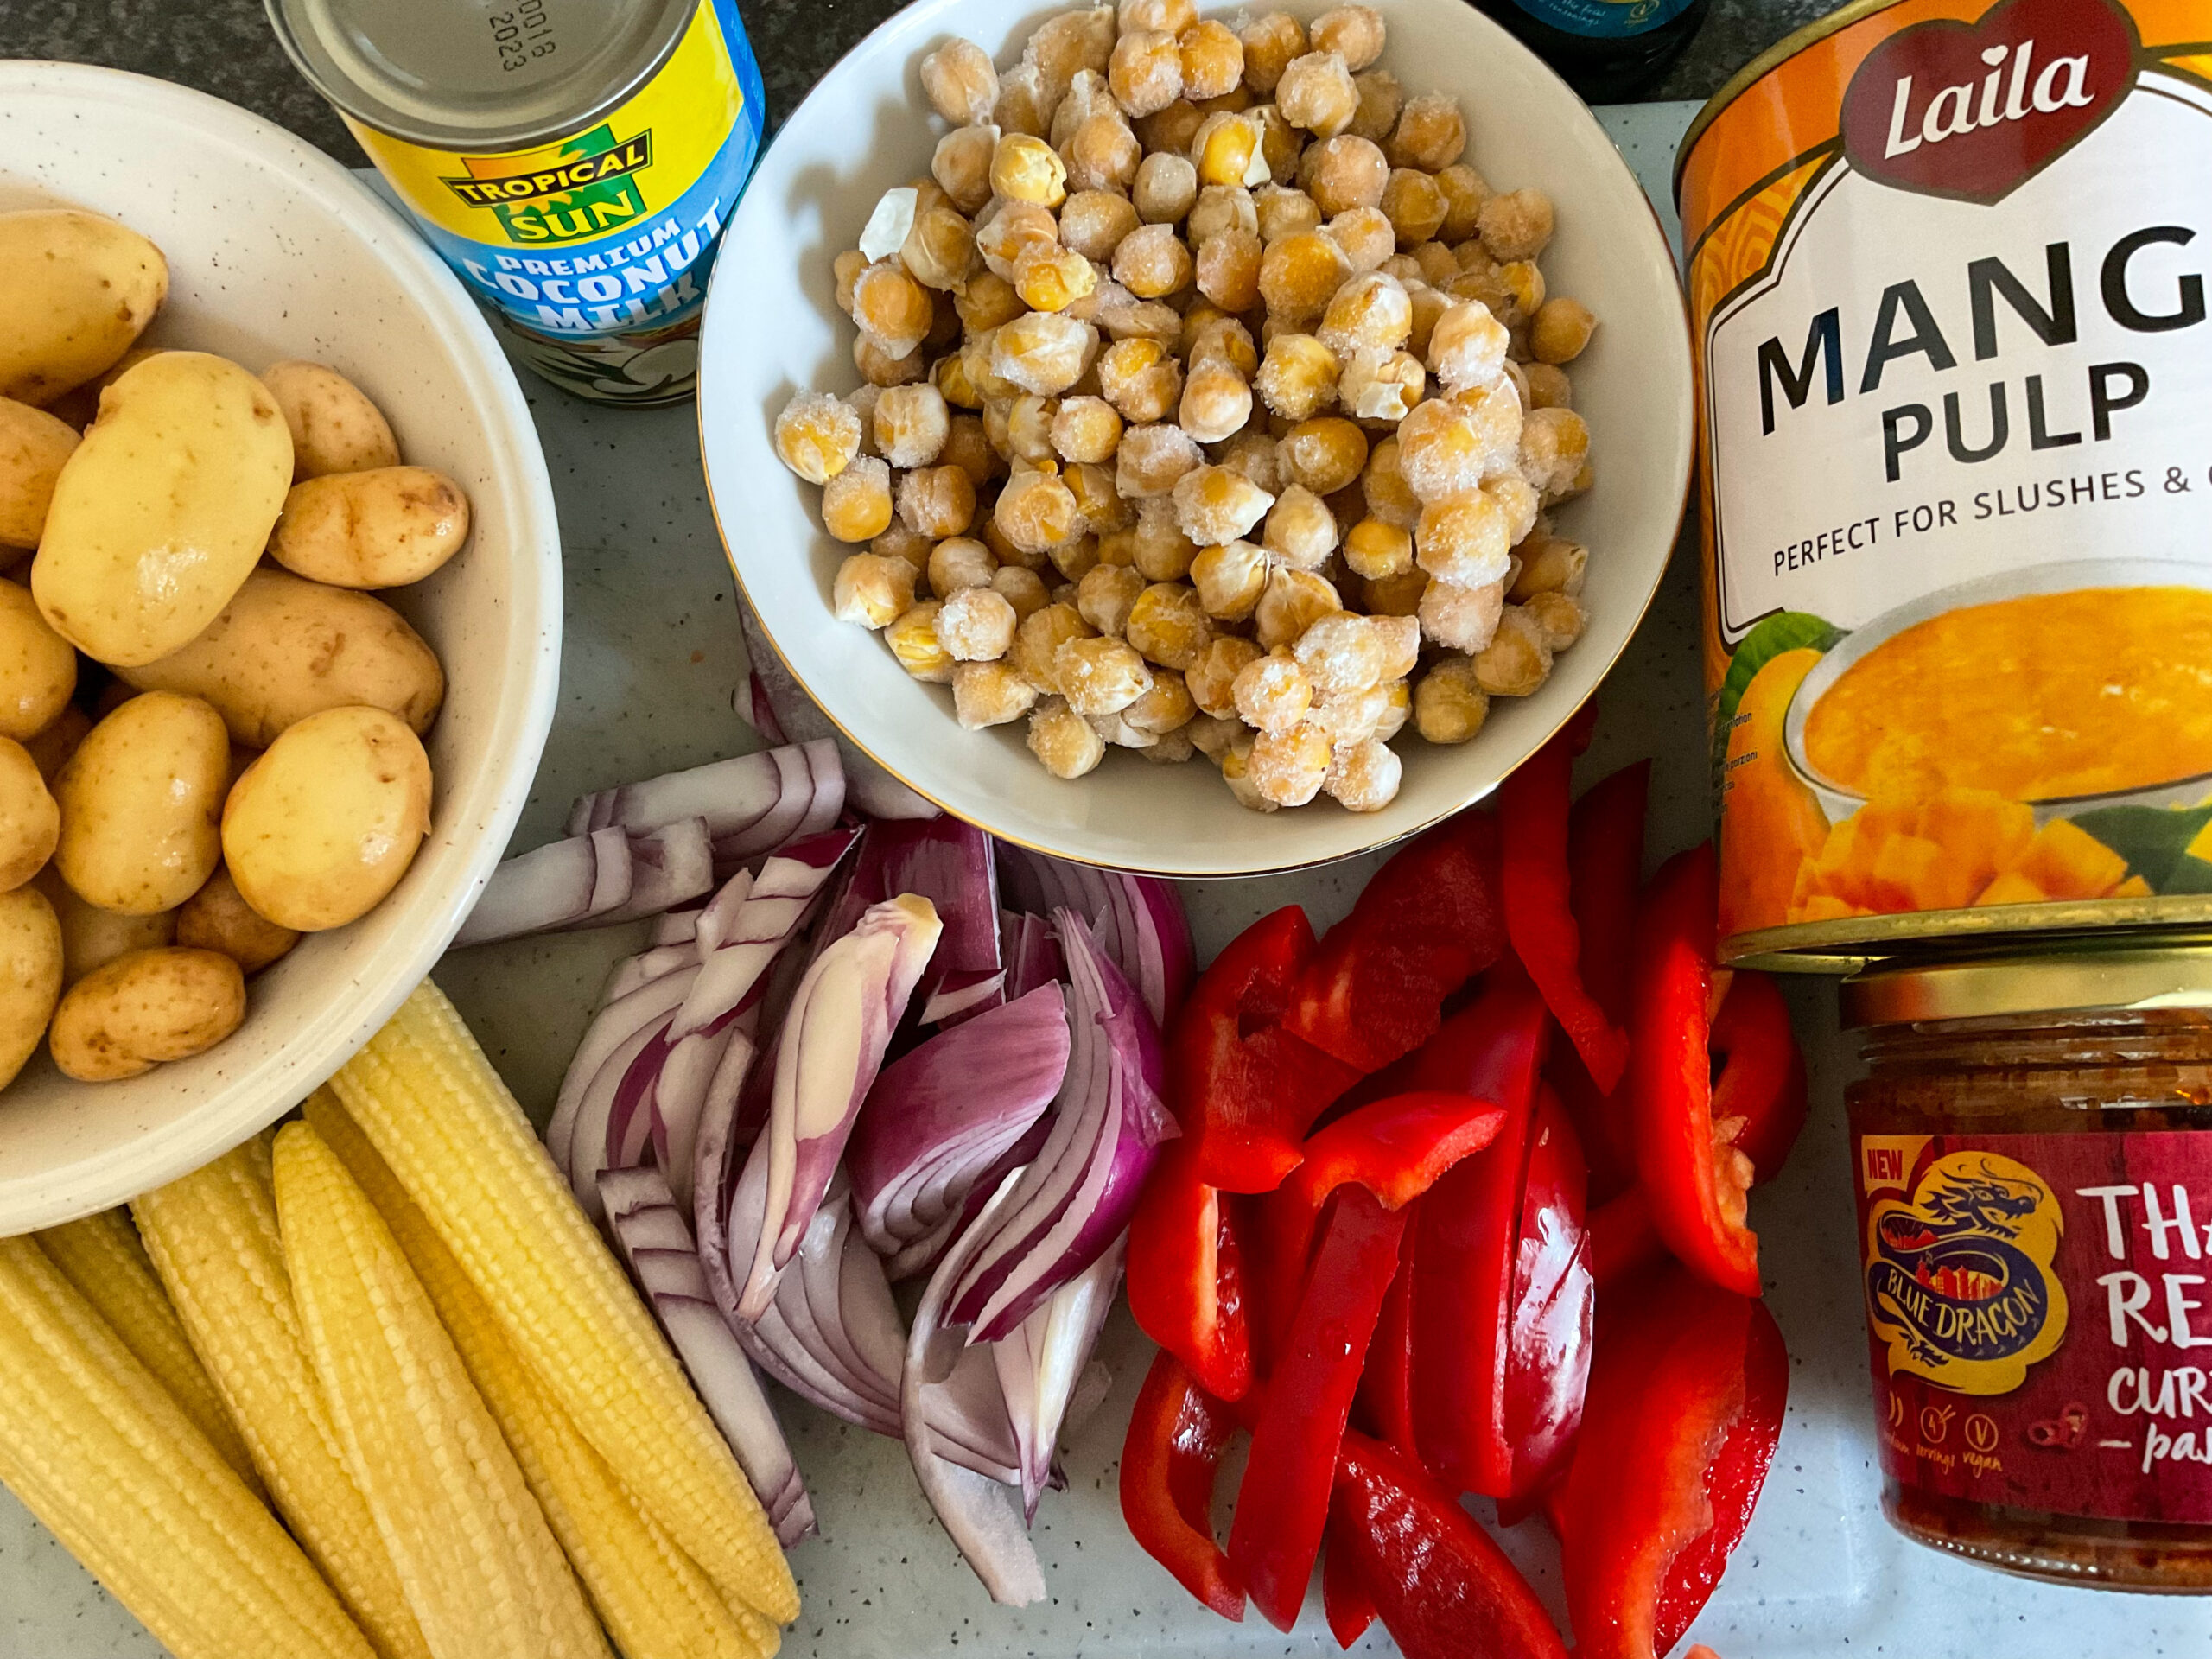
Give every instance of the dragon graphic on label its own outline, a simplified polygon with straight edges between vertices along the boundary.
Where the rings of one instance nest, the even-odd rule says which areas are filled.
[[[1865,1243],[1866,1293],[1872,1330],[1887,1344],[1889,1373],[1905,1372],[1963,1393],[1987,1396],[2019,1388],[2031,1365],[2057,1351],[2066,1329],[2068,1302],[2051,1266],[2063,1228],[2058,1205],[2049,1186],[2027,1166],[1986,1151],[1966,1151],[1936,1159],[1921,1175],[1909,1199],[1885,1198],[1870,1210]]]

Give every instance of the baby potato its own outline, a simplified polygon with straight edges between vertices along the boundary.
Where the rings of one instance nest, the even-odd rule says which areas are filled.
[[[0,736],[0,893],[21,887],[44,868],[54,853],[60,830],[60,812],[32,755],[19,742]]]
[[[32,883],[51,903],[60,927],[63,955],[62,987],[65,990],[89,973],[129,951],[168,946],[175,942],[180,911],[166,911],[146,916],[124,916],[92,906],[78,897],[51,865]]]
[[[312,715],[288,728],[238,780],[223,810],[221,832],[223,857],[240,894],[254,912],[281,926],[306,933],[344,925],[366,912],[385,897],[404,873],[429,829],[432,774],[422,743],[404,721],[381,709],[351,706]]]
[[[156,245],[117,221],[81,210],[64,208],[0,213],[0,395],[40,407],[106,369],[136,342],[168,295],[168,276],[166,260]]]
[[[243,974],[236,962],[215,951],[168,946],[130,951],[95,969],[67,989],[54,1009],[48,1041],[56,1065],[67,1076],[86,1082],[117,1080],[143,1074],[156,1064],[188,1058],[214,1046],[242,1024],[246,1007]]]
[[[151,663],[119,671],[130,685],[144,690],[168,690],[200,697],[218,709],[238,743],[261,749],[297,721],[333,708],[361,705],[386,709],[421,734],[434,720],[445,692],[442,670],[434,652],[397,612],[372,595],[327,586],[265,567],[254,571],[206,631],[181,649]]]
[[[114,381],[145,359],[156,354],[162,347],[133,346],[101,373],[45,405],[47,411],[80,432],[97,417],[100,396]]]
[[[405,585],[429,576],[461,548],[469,531],[469,504],[458,485],[443,474],[425,467],[395,466],[308,479],[290,488],[268,549],[276,562],[299,575],[346,588],[378,588]]]
[[[52,414],[12,399],[0,397],[0,545],[35,549],[40,539],[56,480],[63,464],[79,442],[77,430]]]
[[[268,921],[247,905],[226,868],[220,868],[175,914],[175,940],[179,944],[218,951],[237,962],[244,973],[252,975],[282,957],[297,943],[301,934]]]
[[[0,896],[0,1089],[14,1079],[45,1033],[61,989],[63,966],[62,937],[53,907],[37,888],[24,887]]]
[[[289,359],[269,365],[259,376],[283,413],[293,444],[295,480],[395,467],[401,461],[399,449],[388,422],[372,400],[349,379],[327,365],[308,360]]]
[[[228,766],[229,742],[221,716],[200,699],[164,691],[134,696],[98,723],[62,769],[56,789],[62,826],[55,859],[64,880],[88,903],[127,915],[146,915],[178,907],[209,879],[219,857],[219,819]]]
[[[291,442],[281,412],[264,386],[237,365],[210,353],[165,350],[145,359],[117,379],[102,397],[99,415],[60,472],[32,575],[32,590],[50,625],[78,647],[110,667],[147,664],[188,643],[216,617],[256,565],[283,503],[292,469]]]
[[[14,582],[0,581],[0,735],[26,741],[50,727],[67,705],[76,686],[78,668],[76,650],[46,622],[29,590]]]

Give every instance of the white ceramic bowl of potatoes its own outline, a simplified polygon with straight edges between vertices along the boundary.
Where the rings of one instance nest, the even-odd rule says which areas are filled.
[[[428,971],[502,851],[527,793],[556,700],[560,611],[559,550],[550,488],[524,401],[486,327],[454,280],[399,219],[337,163],[264,121],[205,96],[137,77],[73,65],[0,63],[0,1235],[45,1226],[118,1201],[199,1165],[278,1117],[346,1059]]]
[[[925,0],[895,16],[836,66],[782,127],[731,226],[709,296],[699,400],[709,482],[733,565],[778,652],[845,734],[927,798],[1008,839],[1094,863],[1189,876],[1262,873],[1343,857],[1405,836],[1480,798],[1570,715],[1619,655],[1660,581],[1687,499],[1693,420],[1685,319],[1671,255],[1639,186],[1589,112],[1549,70],[1463,0],[1281,11],[1150,0],[1066,13],[1012,0]]]

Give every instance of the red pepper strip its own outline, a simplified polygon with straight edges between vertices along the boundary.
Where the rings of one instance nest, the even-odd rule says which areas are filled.
[[[1300,972],[1317,952],[1315,938],[1302,910],[1291,905],[1259,919],[1225,948],[1197,982],[1171,1029],[1168,1044],[1168,1103],[1194,1147],[1198,1179],[1222,1191],[1270,1191],[1298,1161],[1300,1141],[1317,1115],[1353,1080],[1357,1073],[1293,1035],[1278,1024]]]
[[[1228,1558],[1260,1613],[1286,1632],[1296,1621],[1321,1543],[1338,1449],[1383,1296],[1394,1274],[1407,1212],[1387,1211],[1364,1186],[1347,1185],[1338,1189],[1322,1233],[1290,1332],[1262,1396],[1229,1538]]]
[[[1420,1227],[1410,1224],[1402,1243],[1399,1268],[1385,1297],[1356,1401],[1361,1427],[1409,1459],[1420,1460],[1414,1428],[1412,1388],[1412,1293]]]
[[[1663,1257],[1667,1252],[1653,1223],[1648,1200],[1640,1187],[1632,1186],[1600,1205],[1590,1218],[1591,1267],[1596,1286],[1602,1290],[1614,1287]]]
[[[1130,1310],[1141,1331],[1179,1359],[1208,1393],[1224,1402],[1240,1399],[1252,1383],[1252,1363],[1243,1294],[1243,1255],[1230,1209],[1217,1191],[1197,1179],[1197,1156],[1187,1136],[1170,1142],[1148,1177],[1128,1234],[1127,1281]]]
[[[1340,1649],[1349,1649],[1369,1628],[1376,1616],[1376,1608],[1351,1565],[1352,1556],[1349,1549],[1332,1541],[1321,1558],[1324,1611],[1328,1626]]]
[[[1406,1659],[1564,1659],[1566,1649],[1533,1590],[1502,1550],[1460,1506],[1453,1494],[1414,1463],[1356,1431],[1344,1436],[1331,1509],[1329,1548],[1362,1584]]]
[[[1670,859],[1655,877],[1639,916],[1630,1074],[1638,1171],[1659,1236],[1684,1264],[1719,1287],[1749,1298],[1759,1294],[1757,1236],[1746,1224],[1745,1199],[1752,1167],[1714,1123],[1706,1008],[1715,963],[1716,861],[1710,842]]]
[[[1572,810],[1568,834],[1569,894],[1580,941],[1579,964],[1582,983],[1614,1025],[1625,1029],[1629,1020],[1635,918],[1640,893],[1650,763],[1644,760],[1616,772],[1585,792]],[[1610,1095],[1599,1090],[1572,1048],[1562,1048],[1552,1057],[1548,1074],[1573,1117],[1591,1169],[1592,1198],[1600,1202],[1632,1185],[1634,1179],[1634,1139],[1627,1093],[1617,1085]]]
[[[1675,1636],[1701,1604],[1732,1542],[1754,1502],[1765,1470],[1732,1463],[1729,1480],[1716,1483],[1714,1475],[1739,1421],[1750,1414],[1749,1356],[1762,1305],[1712,1286],[1669,1262],[1606,1305],[1609,1309],[1590,1381],[1583,1425],[1567,1478],[1548,1508],[1561,1543],[1565,1591],[1580,1655],[1589,1659],[1656,1659],[1673,1638],[1659,1628],[1662,1603]],[[1707,1533],[1718,1529],[1717,1558],[1689,1553]],[[1771,1449],[1772,1433],[1753,1424],[1746,1435]]]
[[[1296,984],[1282,1023],[1290,1033],[1364,1075],[1413,1052],[1438,1030],[1444,1001],[1503,953],[1506,943],[1500,899],[1497,825],[1487,813],[1466,812],[1421,835],[1376,872],[1347,918],[1331,929]]]
[[[1509,1338],[1505,1394],[1505,1435],[1512,1456],[1510,1490],[1499,1499],[1501,1522],[1513,1525],[1533,1510],[1535,1498],[1564,1468],[1581,1420],[1591,1358],[1594,1289],[1585,1215],[1587,1171],[1566,1109],[1550,1089],[1543,1088],[1535,1116],[1520,1222]]]
[[[1580,975],[1580,928],[1570,901],[1568,838],[1573,754],[1562,733],[1509,775],[1501,786],[1502,877],[1506,927],[1515,951],[1571,1040],[1601,1096],[1612,1094],[1627,1062],[1628,1038],[1586,987]]]
[[[1518,974],[1493,976],[1476,1001],[1456,1016],[1399,1073],[1409,1084],[1459,1089],[1497,1103],[1506,1116],[1490,1147],[1447,1173],[1417,1208],[1419,1226],[1411,1307],[1414,1421],[1422,1463],[1458,1488],[1499,1496],[1510,1490],[1511,1468],[1504,1406],[1509,1343],[1508,1327],[1529,1132],[1550,1020],[1540,994]]]
[[[1771,1178],[1783,1166],[1808,1117],[1806,1072],[1784,1001],[1770,977],[1762,972],[1738,971],[1710,1031],[1713,1056],[1726,1060],[1713,1089],[1712,1115],[1721,1124],[1741,1120],[1732,1136],[1736,1148],[1751,1161],[1754,1182]]]
[[[1244,1592],[1212,1535],[1210,1516],[1219,1459],[1236,1426],[1230,1410],[1200,1389],[1172,1352],[1157,1353],[1133,1410],[1120,1469],[1120,1498],[1125,1522],[1136,1542],[1192,1594],[1225,1618],[1242,1620],[1245,1602]]]

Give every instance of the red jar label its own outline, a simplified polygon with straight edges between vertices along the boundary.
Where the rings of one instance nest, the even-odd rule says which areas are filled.
[[[2007,1135],[1862,1135],[1857,1140],[1856,1178],[1866,1301],[1885,1470],[1900,1484],[1945,1497],[2073,1516],[2186,1523],[2212,1523],[2212,1135],[2162,1133]]]

